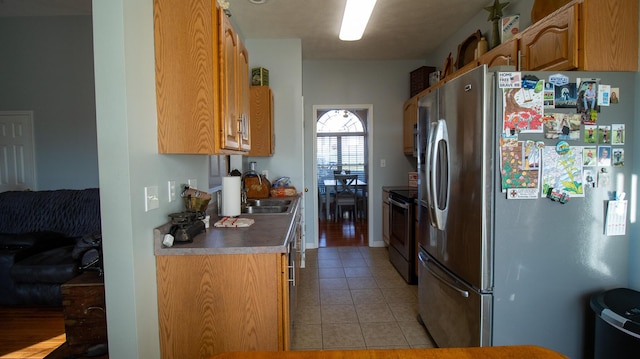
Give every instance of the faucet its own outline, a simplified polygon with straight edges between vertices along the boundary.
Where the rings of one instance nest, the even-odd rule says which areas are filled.
[[[241,203],[246,206],[247,200],[247,189],[245,185],[245,177],[248,175],[252,174],[258,177],[259,181],[259,184],[262,185],[262,180],[260,174],[259,174],[253,169],[244,172],[241,176],[241,188],[242,186],[241,193]]]

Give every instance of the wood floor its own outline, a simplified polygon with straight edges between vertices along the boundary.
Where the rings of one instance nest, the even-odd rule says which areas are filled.
[[[368,246],[368,224],[367,219],[359,219],[355,220],[351,217],[336,221],[328,221],[323,218],[320,218],[319,223],[319,247],[359,246]]]
[[[27,358],[40,359],[44,358],[50,353],[63,344],[66,340],[62,308],[34,308],[0,307],[0,359],[22,359]]]
[[[63,309],[58,307],[0,307],[0,359],[83,359],[87,357],[69,354],[66,342]],[[108,359],[107,355],[93,357],[92,359]]]

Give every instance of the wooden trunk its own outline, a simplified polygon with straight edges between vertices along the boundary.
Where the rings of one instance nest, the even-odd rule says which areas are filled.
[[[99,276],[97,272],[85,272],[62,285],[63,304],[66,338],[68,346],[73,353],[82,353],[90,346],[107,342],[106,311],[104,285],[103,277]]]

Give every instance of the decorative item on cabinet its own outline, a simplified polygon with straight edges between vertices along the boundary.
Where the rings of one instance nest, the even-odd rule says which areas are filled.
[[[450,52],[447,58],[446,57],[445,63],[443,67],[441,79],[446,79],[446,77],[454,73],[453,67],[454,67],[452,54]]]
[[[267,86],[250,86],[251,106],[250,105],[251,122],[251,149],[248,156],[272,156],[275,152],[274,110],[272,90]]]
[[[455,65],[457,71],[466,65],[471,62],[476,58],[475,54],[478,44],[482,37],[482,33],[478,30],[471,35],[461,43],[459,44],[456,62]]]
[[[544,18],[558,9],[572,1],[570,0],[535,0],[532,6],[531,15],[531,23],[533,24]]]
[[[487,21],[491,21],[493,30],[491,36],[491,41],[490,45],[492,48],[498,46],[500,43],[500,30],[499,23],[503,15],[502,10],[505,7],[509,4],[509,2],[501,3],[497,0],[494,0],[494,5],[483,8],[490,13],[489,14]]]
[[[253,68],[251,71],[251,82],[252,86],[269,86],[269,70],[265,68],[259,67],[257,68]]]
[[[481,37],[480,40],[477,45],[476,54],[475,58],[479,58],[478,57],[483,55],[484,54],[488,51],[488,43],[485,37]]]
[[[436,71],[435,67],[423,66],[419,68],[410,72],[410,98],[416,95],[423,90],[430,86],[430,74]]]
[[[440,81],[440,71],[433,71],[429,76],[429,86],[433,86],[434,85]]]
[[[500,44],[504,43],[514,38],[520,31],[520,14],[515,14],[513,15],[505,16],[501,18],[500,37]]]

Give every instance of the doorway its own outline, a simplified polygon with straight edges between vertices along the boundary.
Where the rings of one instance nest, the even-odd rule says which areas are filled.
[[[335,106],[314,106],[314,152],[315,190],[317,194],[317,247],[354,246],[369,246],[368,230],[369,222],[369,167],[371,115],[371,105],[337,105]]]
[[[34,137],[33,132],[33,111],[0,111],[0,192],[20,190],[36,190]]]

